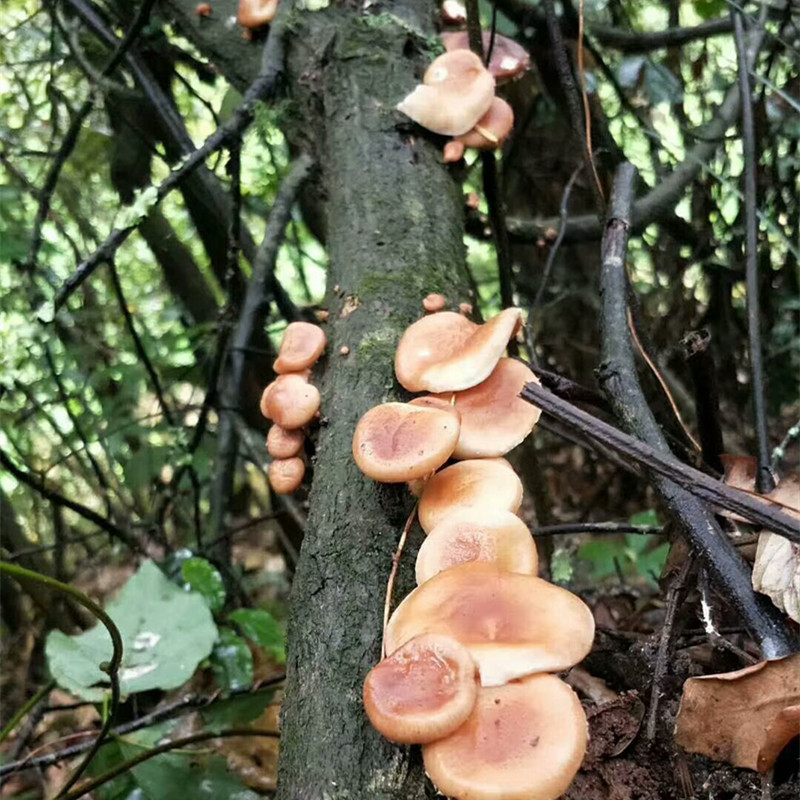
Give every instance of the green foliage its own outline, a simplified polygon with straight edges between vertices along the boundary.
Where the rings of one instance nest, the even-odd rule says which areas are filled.
[[[281,664],[285,661],[285,635],[282,628],[270,613],[262,609],[239,609],[229,614],[229,619],[237,625],[244,636],[251,640],[268,653]]]
[[[119,676],[121,690],[124,695],[155,689],[175,689],[190,678],[198,664],[210,654],[218,633],[207,605],[200,594],[184,591],[169,581],[152,561],[145,561],[136,573],[125,585],[118,599],[107,606],[107,611],[119,629],[124,643],[123,661]],[[110,659],[112,650],[110,637],[104,626],[98,625],[86,632],[75,636],[67,636],[59,631],[51,631],[46,640],[46,656],[51,674],[62,687],[85,699],[98,701],[103,698],[109,682],[100,665]]]
[[[197,592],[204,597],[210,609],[214,613],[221,611],[225,603],[226,595],[224,584],[220,573],[205,559],[195,557],[184,561],[181,567],[181,574],[187,589]]]
[[[258,718],[274,698],[274,690],[261,690],[261,691],[243,694],[218,701],[201,710],[204,729],[215,732],[228,728],[244,725]]]
[[[219,630],[219,637],[212,651],[210,662],[219,686],[225,691],[234,691],[245,688],[253,683],[254,676],[253,667],[253,657],[247,642],[228,627],[224,627]]]

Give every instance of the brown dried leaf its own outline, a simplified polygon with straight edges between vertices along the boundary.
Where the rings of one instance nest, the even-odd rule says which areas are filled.
[[[764,530],[760,535],[752,575],[752,583],[754,590],[769,596],[773,603],[795,621],[800,622],[800,546],[776,534]]]
[[[758,770],[760,750],[767,753],[776,746],[775,733],[767,734],[780,726],[772,725],[784,709],[800,704],[800,653],[783,659],[760,663],[735,672],[691,678],[686,681],[676,723],[675,739],[677,744],[690,752],[703,754],[717,761],[725,761],[737,767]]]
[[[777,506],[786,513],[800,519],[800,475],[793,475],[783,478],[772,492],[762,495],[757,493],[755,487],[755,478],[757,463],[755,458],[747,456],[740,456],[722,455],[721,459],[725,468],[724,483],[733,488],[741,490],[766,503]],[[725,511],[725,515],[734,520],[746,522],[747,520],[731,512]]]

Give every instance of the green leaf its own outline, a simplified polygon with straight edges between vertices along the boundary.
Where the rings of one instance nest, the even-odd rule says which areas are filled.
[[[214,647],[211,656],[211,665],[220,686],[223,690],[232,691],[244,688],[251,685],[254,679],[252,654],[245,640],[240,637],[230,628],[221,628],[219,632],[219,638]]]
[[[204,729],[216,732],[222,729],[244,725],[258,718],[264,711],[274,696],[274,690],[262,690],[220,700],[200,711],[204,724]]]
[[[137,787],[135,779],[129,771],[99,787],[91,794],[97,800],[126,800]],[[112,741],[106,743],[95,755],[88,768],[87,773],[90,777],[96,777],[117,766],[125,760],[117,741]]]
[[[211,611],[218,612],[223,608],[226,597],[225,587],[220,573],[207,560],[197,557],[186,560],[181,567],[181,575],[188,589],[197,592],[204,597]]]
[[[246,638],[250,639],[280,663],[285,663],[285,635],[283,629],[270,613],[262,609],[238,609],[230,614],[228,619],[236,624]]]
[[[124,645],[123,660],[119,675],[122,694],[130,694],[155,689],[170,689],[179,687],[191,677],[199,663],[210,654],[217,636],[217,629],[205,600],[197,593],[185,591],[170,582],[153,562],[147,560],[125,585],[116,601],[109,603],[106,610],[119,629]],[[110,637],[105,627],[99,624],[92,629],[76,636],[67,636],[58,631],[51,632],[47,638],[45,652],[51,674],[60,685],[83,699],[101,701],[109,684],[108,676],[100,669],[100,664],[111,660],[112,648]]]
[[[656,511],[651,509],[634,514],[629,519],[629,523],[634,525],[651,526],[660,526],[660,521]]]

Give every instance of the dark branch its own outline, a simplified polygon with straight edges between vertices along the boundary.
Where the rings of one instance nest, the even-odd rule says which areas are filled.
[[[757,160],[748,61],[741,13],[732,7],[731,12],[737,56],[739,90],[742,98],[741,109],[741,128],[743,151],[744,192],[746,227],[745,245],[748,334],[755,430],[757,443],[756,489],[761,493],[768,493],[776,487],[770,467],[770,461],[760,325],[757,237],[758,231],[756,174]]]

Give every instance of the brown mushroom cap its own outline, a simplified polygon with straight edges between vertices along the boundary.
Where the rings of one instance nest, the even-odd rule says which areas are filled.
[[[278,355],[273,366],[275,372],[281,374],[301,371],[314,365],[324,351],[326,344],[326,336],[321,327],[307,322],[292,322],[287,326],[282,339]]]
[[[444,295],[436,293],[426,295],[422,302],[423,307],[426,312],[433,313],[443,310],[446,306],[447,301]]]
[[[465,146],[462,142],[457,139],[454,139],[447,142],[445,145],[443,153],[443,163],[454,163],[459,161],[464,156]]]
[[[519,77],[530,68],[530,56],[527,50],[512,39],[495,33],[495,40],[489,65],[489,69],[498,85]],[[469,50],[468,32],[464,31],[443,33],[440,37],[447,51]],[[483,44],[484,52],[488,51],[491,38],[491,31],[483,31]]]
[[[304,432],[300,429],[292,430],[286,430],[277,424],[273,424],[270,428],[266,441],[267,452],[275,459],[287,459],[296,456],[302,451],[305,438]]]
[[[409,391],[449,392],[463,390],[476,385],[488,377],[505,351],[509,340],[514,336],[522,323],[522,312],[516,308],[508,308],[482,325],[477,325],[458,313],[444,311],[423,318],[412,324],[404,333],[398,345],[395,360],[395,369],[398,380]]]
[[[469,650],[479,669],[481,684],[485,686],[500,685],[531,673],[560,671],[579,663],[591,649],[594,632],[594,621],[591,611],[576,595],[536,577],[507,572],[491,564],[473,562],[449,568],[419,586],[402,601],[392,616],[386,630],[386,649],[391,654],[406,642],[423,633],[437,633],[455,638]]]
[[[424,399],[438,398],[448,402],[452,401],[461,414],[461,429],[458,442],[453,455],[456,459],[484,458],[504,455],[518,445],[529,435],[541,415],[540,409],[521,399],[519,394],[526,383],[539,381],[532,371],[523,363],[510,358],[501,358],[488,378],[476,386],[460,392],[429,395]]]
[[[302,459],[293,456],[293,458],[273,460],[268,466],[268,477],[270,485],[277,494],[289,494],[297,490],[301,484],[305,473],[305,465]]]
[[[352,443],[353,456],[362,473],[375,480],[392,483],[409,481],[427,476],[444,463],[451,455],[458,439],[460,426],[458,414],[455,410],[399,403],[385,403],[371,409],[363,415],[357,424]]]
[[[373,726],[386,738],[399,743],[425,743],[434,741],[455,731],[469,716],[475,704],[477,694],[476,667],[467,650],[456,641],[448,637],[430,634],[416,637],[372,669],[365,680],[363,693],[365,710]]]
[[[455,140],[468,147],[483,150],[500,148],[512,131],[514,123],[514,115],[511,107],[503,98],[495,97],[490,108],[470,131],[460,136]]]
[[[419,551],[416,563],[416,579],[419,586],[440,572],[453,566],[473,562],[491,563],[506,571],[532,575],[536,574],[538,559],[535,543],[526,525],[514,514],[509,511],[483,508],[468,508],[454,511],[435,527],[426,538]]]
[[[467,50],[457,50],[437,57],[429,66],[423,78],[423,83],[419,85],[397,105],[397,109],[424,127],[436,133],[453,136],[467,133],[488,110],[494,95],[494,78],[484,66],[479,57]]]
[[[479,689],[474,712],[454,734],[422,747],[425,769],[441,793],[462,800],[554,800],[565,792],[582,763],[588,739],[586,718],[579,700],[570,687],[553,675],[537,675],[499,687]]]
[[[249,29],[256,29],[271,22],[275,17],[280,0],[239,0],[237,15],[237,22],[242,26]]]
[[[320,406],[320,395],[318,390],[300,375],[293,373],[281,376],[265,390],[266,400],[262,411],[266,411],[265,416],[287,430],[293,430],[307,425],[313,418]]]
[[[429,534],[438,524],[457,509],[464,507],[496,509],[516,512],[521,504],[523,492],[521,481],[505,458],[465,460],[452,465],[437,473],[427,482],[421,495],[418,512],[421,528]]]

